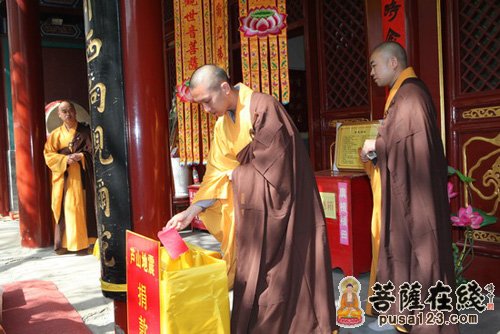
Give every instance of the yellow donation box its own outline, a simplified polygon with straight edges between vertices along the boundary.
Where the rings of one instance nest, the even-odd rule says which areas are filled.
[[[173,333],[179,334],[204,333],[224,334],[230,331],[230,314],[227,277],[225,261],[221,260],[219,253],[205,250],[193,245],[189,245],[189,250],[176,259],[172,259],[158,241],[127,231],[127,301],[128,327],[130,332]]]

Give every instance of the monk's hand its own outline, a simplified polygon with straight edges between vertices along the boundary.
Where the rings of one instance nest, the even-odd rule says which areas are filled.
[[[361,161],[366,162],[369,160],[368,155],[369,152],[374,152],[376,147],[375,146],[376,140],[374,139],[368,139],[366,140],[365,140],[364,144],[360,152],[360,155]]]
[[[73,156],[73,160],[77,161],[81,161],[83,157],[83,153],[73,153],[72,156]]]
[[[77,162],[74,158],[73,155],[74,154],[70,154],[69,156],[68,154],[67,164],[70,165],[71,165]]]
[[[68,156],[68,165],[72,165],[72,164],[76,163],[82,159],[83,155],[82,153],[74,153],[69,155]]]
[[[201,207],[194,205],[190,205],[186,210],[179,213],[172,217],[167,223],[165,227],[167,229],[174,228],[179,231],[187,227],[198,214],[202,211]]]

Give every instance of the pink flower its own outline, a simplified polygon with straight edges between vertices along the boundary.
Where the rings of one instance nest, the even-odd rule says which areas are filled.
[[[449,203],[453,197],[454,199],[458,194],[458,193],[453,191],[453,183],[449,182],[447,184],[448,197]]]
[[[474,212],[472,206],[468,205],[467,208],[460,208],[457,216],[451,216],[452,226],[461,226],[465,227],[469,226],[473,229],[478,229],[483,221],[483,217],[477,212]]]
[[[244,33],[244,37],[253,37],[251,36],[265,37],[269,35],[276,35],[280,34],[282,30],[286,28],[286,22],[285,20],[287,15],[279,13],[277,9],[273,7],[259,7],[261,8],[256,8],[250,11],[246,17],[240,17],[240,26],[239,30]]]
[[[184,82],[182,85],[178,85],[177,88],[177,95],[182,102],[193,102],[189,87],[189,79],[185,81]]]

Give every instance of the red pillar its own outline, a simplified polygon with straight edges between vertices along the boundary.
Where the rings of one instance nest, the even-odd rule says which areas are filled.
[[[45,247],[49,245],[51,240],[50,233],[51,225],[50,202],[50,191],[48,185],[47,172],[43,155],[43,148],[45,141],[45,128],[43,90],[41,46],[39,24],[38,0],[7,0],[7,16],[9,43],[12,93],[12,99],[14,114],[14,136],[16,152],[16,171],[19,205],[19,212],[21,239],[22,247]]]
[[[0,75],[0,215],[8,215],[9,211],[9,193],[8,160],[7,158],[9,146],[8,139],[8,128],[6,114],[4,83],[4,79],[3,75]],[[3,68],[3,63],[0,59],[0,68]],[[2,47],[0,43],[0,56],[2,53]]]
[[[133,230],[138,233],[153,238],[171,216],[171,195],[170,160],[168,137],[168,114],[166,105],[163,50],[163,39],[162,26],[163,22],[161,1],[127,0],[121,0],[121,30],[124,78],[125,104],[128,121],[129,171],[132,220]],[[121,318],[119,313],[125,311],[116,302],[115,320]]]

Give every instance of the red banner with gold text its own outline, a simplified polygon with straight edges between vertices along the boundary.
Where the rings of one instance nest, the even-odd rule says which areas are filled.
[[[397,42],[406,49],[406,28],[405,5],[405,0],[381,0],[382,8],[382,19],[383,37],[385,41],[392,41]]]
[[[175,53],[176,57],[177,105],[179,136],[178,145],[181,163],[190,165],[206,162],[208,155],[213,128],[216,118],[204,112],[198,104],[191,102],[191,97],[189,93],[189,80],[194,70],[205,64],[215,64],[227,70],[228,66],[228,60],[227,29],[228,25],[227,8],[227,0],[174,0]]]

